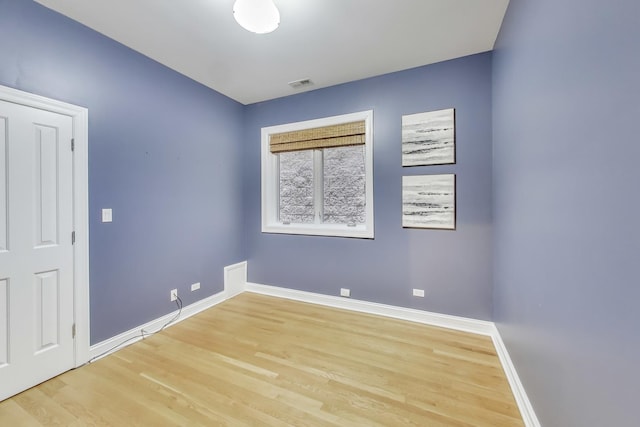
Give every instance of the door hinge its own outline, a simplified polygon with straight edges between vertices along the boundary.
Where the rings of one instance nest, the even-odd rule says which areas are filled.
[[[71,140],[71,151],[74,151],[75,149],[75,140],[73,137]]]
[[[75,322],[72,326],[72,338],[74,338],[75,340],[76,334],[76,325]]]
[[[73,230],[71,238],[72,242],[72,245],[75,244],[76,236],[75,230],[74,232]]]

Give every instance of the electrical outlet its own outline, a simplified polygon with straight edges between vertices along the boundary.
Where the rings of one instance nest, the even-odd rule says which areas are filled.
[[[102,208],[102,222],[104,223],[113,221],[112,213],[112,209],[108,208],[104,208],[103,210]]]
[[[191,285],[191,291],[194,291],[200,289],[200,282],[198,282]]]
[[[172,289],[170,293],[170,301],[176,301],[178,296],[178,292],[177,289]]]
[[[413,289],[413,296],[420,297],[424,297],[425,295],[425,291],[422,289]]]
[[[341,288],[340,291],[340,295],[344,297],[350,297],[350,289],[345,288]]]

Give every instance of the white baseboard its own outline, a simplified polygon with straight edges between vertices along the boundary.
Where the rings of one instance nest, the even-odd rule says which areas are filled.
[[[526,427],[542,427],[536,415],[522,383],[521,382],[501,336],[497,328],[494,323],[495,330],[491,337],[507,378]]]
[[[174,321],[172,325],[180,322],[198,313],[229,299],[238,294],[243,292],[247,278],[247,262],[243,261],[229,266],[224,267],[224,287],[223,291],[203,299],[183,308],[179,318]],[[142,330],[149,332],[154,332],[158,330],[177,315],[178,311],[176,311],[151,321],[94,345],[89,348],[89,360],[93,361],[105,356],[134,343],[142,339]]]
[[[141,331],[154,332],[158,330],[177,315],[178,311],[176,311],[131,329],[116,336],[91,346],[89,350],[89,360],[94,361],[134,343],[142,339]],[[229,293],[225,290],[214,295],[203,299],[183,308],[180,316],[172,325],[180,322],[200,312],[216,305],[230,298]]]
[[[335,296],[331,296],[296,290],[252,283],[247,283],[245,289],[246,291],[304,302],[382,316],[463,331],[482,335],[491,336],[495,329],[494,324],[490,322],[406,308],[370,302]]]

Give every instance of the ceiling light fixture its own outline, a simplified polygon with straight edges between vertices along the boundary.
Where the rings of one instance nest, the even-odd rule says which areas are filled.
[[[280,21],[280,14],[276,6],[272,0],[236,0],[233,7],[233,11],[234,17],[238,24],[248,31],[259,34],[264,34],[269,33],[278,28]]]

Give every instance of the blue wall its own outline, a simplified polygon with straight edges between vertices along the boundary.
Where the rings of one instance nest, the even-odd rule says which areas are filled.
[[[185,305],[220,291],[223,285],[223,266],[242,260],[241,234],[242,186],[240,148],[243,106],[81,25],[30,1],[20,0],[0,0],[0,84],[83,106],[89,109],[89,153],[91,342],[95,343],[175,310],[175,303],[169,302],[169,290],[177,287]],[[99,222],[102,207],[113,208],[114,222],[108,225]],[[201,291],[190,294],[189,284],[202,282]]]
[[[494,54],[493,98],[494,158],[495,319],[543,426],[640,426],[637,404],[640,393],[640,309],[640,191],[640,143],[640,2],[634,0],[601,1],[597,0],[533,1],[512,0]]]
[[[250,281],[337,296],[341,287],[351,288],[353,298],[363,300],[484,319],[491,317],[492,262],[491,243],[491,54],[481,54],[456,60],[350,83],[248,106],[245,112],[245,238]],[[266,234],[261,233],[260,184],[260,131],[262,127],[359,111],[374,109],[374,196],[375,240]],[[457,231],[403,229],[401,223],[401,181],[403,175],[457,173]],[[457,165],[401,168],[401,115],[456,107]],[[411,297],[412,288],[426,289],[426,299]]]

